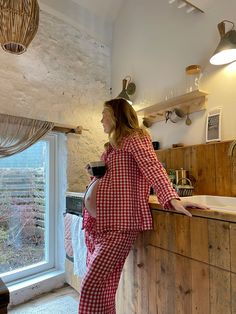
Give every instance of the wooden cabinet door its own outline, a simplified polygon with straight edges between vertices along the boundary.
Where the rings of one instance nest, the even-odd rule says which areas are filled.
[[[124,266],[117,293],[116,303],[117,309],[117,314],[141,314],[148,313],[148,305],[147,284],[146,252],[144,240],[145,234],[141,232],[135,244],[128,257]]]
[[[164,314],[205,314],[209,313],[210,304],[209,303],[209,268],[206,264],[186,258],[180,255],[173,253],[151,246],[149,246],[147,255],[148,273],[148,314],[155,314],[159,313]]]
[[[157,212],[154,216],[154,231],[141,233],[128,257],[124,267],[117,295],[117,314],[123,314],[229,314],[236,313],[236,240],[236,224],[198,217],[190,218],[175,214]]]

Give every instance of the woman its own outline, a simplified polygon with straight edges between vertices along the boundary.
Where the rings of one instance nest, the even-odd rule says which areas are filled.
[[[79,309],[79,314],[115,314],[115,296],[123,266],[131,248],[140,231],[152,229],[152,218],[148,203],[150,187],[152,186],[155,191],[159,201],[165,209],[173,209],[178,212],[191,216],[186,207],[197,207],[207,209],[202,205],[181,201],[171,185],[165,170],[157,159],[150,137],[147,132],[139,127],[137,115],[131,105],[125,99],[119,98],[105,102],[101,120],[104,130],[109,136],[109,140],[102,158],[106,166],[106,173],[101,179],[93,179],[86,193],[83,225],[85,230],[86,244],[88,249],[87,272],[82,282]]]

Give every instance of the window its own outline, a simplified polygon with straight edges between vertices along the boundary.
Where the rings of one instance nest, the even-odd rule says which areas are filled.
[[[42,140],[33,145],[24,151],[10,157],[0,159],[0,253],[0,275],[6,283],[15,280],[35,274],[49,269],[55,267],[55,242],[56,244],[55,228],[57,185],[57,134],[51,133]]]

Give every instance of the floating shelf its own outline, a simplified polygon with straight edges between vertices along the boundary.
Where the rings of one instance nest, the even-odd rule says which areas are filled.
[[[182,110],[186,113],[191,113],[200,111],[206,109],[206,97],[207,93],[199,90],[196,90],[191,92],[175,97],[169,99],[158,103],[153,105],[136,111],[139,116],[143,116],[144,121],[151,126],[153,123],[165,120],[165,115],[166,111],[170,111],[174,109],[174,108],[178,108]]]

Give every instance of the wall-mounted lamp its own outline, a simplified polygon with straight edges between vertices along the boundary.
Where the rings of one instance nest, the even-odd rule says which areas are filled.
[[[236,60],[236,30],[234,30],[234,23],[230,21],[226,20],[223,20],[222,22],[218,24],[218,28],[221,38],[221,39],[213,55],[210,60],[210,63],[216,65],[220,65],[227,64]],[[232,24],[232,28],[227,32],[225,32],[225,22]]]
[[[37,0],[0,0],[0,42],[3,49],[7,52],[14,54],[20,54],[24,53],[34,37],[37,31],[39,22],[39,8]]]
[[[135,83],[131,81],[131,77],[130,76],[126,76],[122,81],[122,89],[121,93],[117,96],[117,98],[121,98],[125,99],[131,104],[132,104],[132,100],[131,102],[129,95],[133,95],[135,93],[136,87]]]

